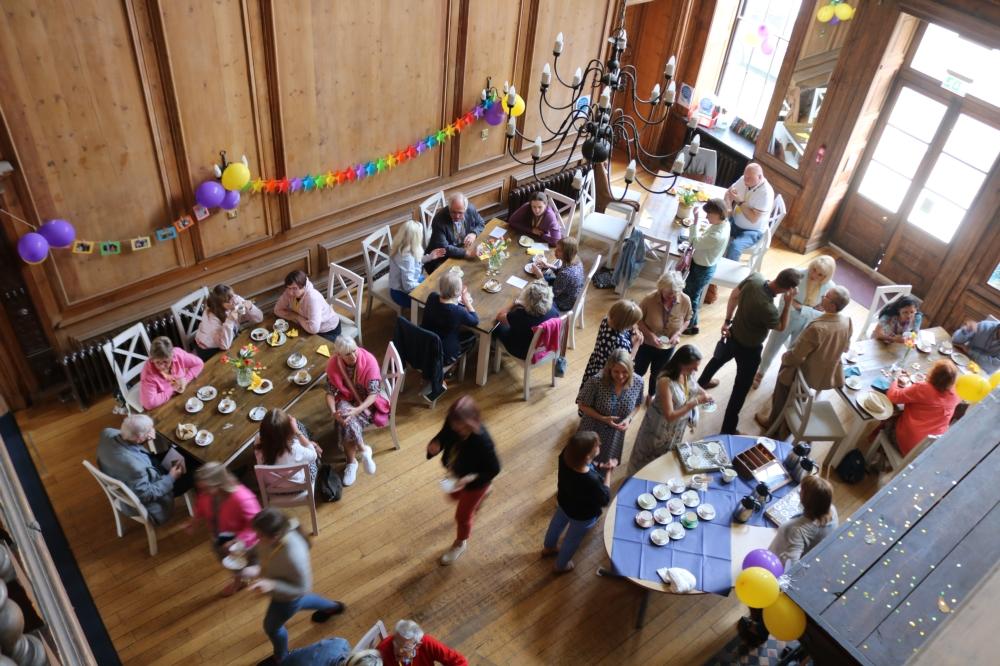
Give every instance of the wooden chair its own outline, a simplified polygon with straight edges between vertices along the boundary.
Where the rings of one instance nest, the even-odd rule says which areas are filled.
[[[368,294],[367,299],[367,314],[370,316],[375,297],[400,315],[400,307],[391,299],[389,284],[389,268],[392,245],[392,239],[390,227],[386,225],[364,238],[362,243],[366,272]]]
[[[753,272],[759,272],[763,258],[769,248],[772,238],[770,228],[765,228],[762,236],[752,248],[752,252],[748,255],[743,255],[740,260],[736,261],[723,257],[718,260],[716,271],[709,283],[732,289],[736,287]]]
[[[595,212],[597,204],[594,181],[594,173],[592,169],[585,179],[579,200],[580,224],[578,232],[578,240],[582,241],[586,237],[592,237],[603,243],[607,248],[606,266],[611,267],[613,257],[626,235],[635,214],[635,209],[629,208],[625,217],[603,213]]]
[[[904,456],[890,440],[884,429],[883,429],[865,454],[866,463],[871,464],[874,460],[878,451],[882,451],[891,468],[893,475],[908,465],[928,447],[939,438],[939,435],[929,435],[922,440],[908,453]]]
[[[772,425],[765,435],[769,436],[776,432],[783,422],[787,426],[793,437],[792,443],[821,441],[833,443],[822,465],[827,466],[832,462],[830,457],[847,434],[832,404],[827,401],[817,401],[815,392],[807,384],[801,370],[797,370],[789,396],[779,417],[774,420]]]
[[[429,242],[431,234],[433,218],[438,210],[447,206],[447,202],[444,195],[443,191],[439,191],[426,199],[419,204],[420,219],[424,229],[424,243],[425,247]]]
[[[859,329],[859,333],[856,339],[859,340],[868,339],[871,335],[873,326],[878,316],[879,311],[886,305],[898,297],[904,295],[911,295],[912,285],[898,285],[894,284],[876,287],[873,299],[863,326]]]
[[[260,492],[263,507],[271,506],[285,508],[300,506],[307,506],[310,511],[312,523],[312,536],[318,535],[318,525],[316,505],[314,493],[314,482],[310,475],[308,463],[286,465],[256,465],[254,469]],[[295,481],[294,477],[301,471],[303,481]]]
[[[155,531],[155,526],[145,507],[130,488],[122,482],[102,472],[94,465],[85,459],[82,464],[98,483],[105,494],[111,506],[115,523],[116,533],[119,538],[123,537],[124,533],[121,517],[123,516],[143,525],[146,531],[150,555],[155,557],[158,552],[157,538]],[[190,515],[194,516],[194,511],[190,492],[184,495],[185,504]]]
[[[121,332],[103,345],[103,349],[114,374],[127,408],[131,411],[139,413],[143,412],[139,394],[140,390],[140,374],[148,356],[150,340],[144,324],[140,322]]]
[[[375,649],[384,639],[389,637],[389,632],[380,618],[362,637],[354,646],[352,652],[356,652],[368,649]]]
[[[524,359],[516,359],[523,366],[523,379],[524,401],[530,401],[530,374],[532,369],[543,365],[547,363],[551,364],[551,386],[555,387],[556,371],[556,359],[565,351],[565,341],[568,329],[568,324],[571,314],[567,313],[559,317],[560,323],[559,344],[557,350],[548,351],[545,356],[535,362],[531,360],[535,353],[543,327],[538,325],[534,329],[534,334]],[[498,341],[494,349],[494,372],[499,372],[503,350],[503,344]]]
[[[595,258],[591,268],[587,274],[583,287],[571,312],[570,327],[567,332],[568,348],[575,349],[575,328],[583,329],[585,328],[584,316],[587,292],[594,276],[599,268],[602,257],[599,253]]]
[[[361,323],[365,281],[361,276],[350,270],[333,262],[329,266],[329,273],[327,289],[327,300],[339,315],[347,315],[348,319],[341,317],[342,334],[357,339],[359,344],[363,344],[363,337]]]
[[[171,306],[171,311],[180,339],[185,350],[190,351],[194,344],[194,337],[200,322],[204,315],[205,303],[208,296],[208,289],[204,286],[182,298]]]
[[[562,234],[564,237],[570,235],[576,218],[577,200],[549,189],[545,189],[544,193],[548,201],[548,206],[556,212],[562,224]]]
[[[399,450],[400,446],[396,423],[397,406],[399,397],[402,390],[405,378],[405,369],[399,353],[394,344],[390,340],[381,367],[381,372],[383,387],[383,392],[390,405],[389,426],[391,436],[395,450]]]

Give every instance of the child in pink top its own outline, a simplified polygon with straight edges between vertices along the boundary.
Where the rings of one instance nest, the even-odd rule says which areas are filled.
[[[140,401],[144,410],[150,410],[164,404],[176,393],[182,393],[190,382],[199,375],[204,366],[204,362],[200,358],[181,349],[175,349],[169,338],[161,336],[152,341],[147,362],[143,366],[140,377]]]
[[[960,399],[953,389],[957,378],[957,369],[952,361],[942,358],[933,365],[925,382],[917,382],[902,389],[894,379],[886,394],[893,404],[904,405],[904,410],[896,422],[895,431],[896,444],[904,456],[929,435],[939,435],[947,430]]]

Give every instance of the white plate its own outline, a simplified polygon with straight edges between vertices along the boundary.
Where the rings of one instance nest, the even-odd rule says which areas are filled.
[[[248,415],[251,420],[257,422],[262,421],[265,417],[267,413],[267,409],[262,406],[257,406],[250,410]]]
[[[214,440],[214,435],[210,432],[206,430],[199,430],[195,438],[195,443],[199,446],[204,447],[210,445]]]
[[[652,513],[646,509],[637,513],[635,517],[635,521],[639,527],[644,528],[652,527],[654,519]]]
[[[451,477],[445,477],[440,480],[439,485],[442,491],[449,494],[454,492],[458,482],[457,478]]]
[[[702,520],[709,521],[713,520],[716,515],[716,509],[710,504],[702,504],[697,507],[696,511],[698,515]]]
[[[705,403],[700,406],[700,411],[704,413],[714,413],[718,408],[718,403],[713,400],[713,401]]]
[[[683,479],[674,477],[668,480],[667,485],[671,491],[676,494],[682,493],[686,490],[687,486]]]
[[[952,343],[948,341],[943,341],[945,342],[941,342],[938,348],[939,353],[946,355],[952,354],[954,350]]]
[[[857,363],[858,359],[857,355],[853,352],[847,352],[843,357],[844,362],[849,364],[853,364]]]
[[[193,424],[178,424],[176,431],[178,438],[184,441],[194,438],[197,433],[197,427]],[[182,430],[185,426],[187,429]]]
[[[668,525],[665,529],[671,539],[675,540],[679,540],[684,538],[686,534],[684,527],[679,523],[675,522]]]
[[[460,277],[464,277],[464,273],[463,269],[459,266],[451,266],[453,267],[449,271],[456,274]]]
[[[769,451],[773,453],[776,449],[776,445],[775,441],[769,438],[763,437],[759,437],[755,442],[762,445]]]
[[[234,400],[229,398],[225,398],[219,401],[218,410],[220,413],[227,414],[231,413],[236,410],[237,406]]]
[[[230,554],[223,558],[222,563],[226,569],[234,571],[240,571],[248,566],[248,561],[245,556]]]
[[[845,379],[845,384],[848,388],[853,390],[857,390],[861,388],[863,384],[861,378],[857,376],[852,376]]]
[[[296,352],[289,356],[286,362],[289,367],[293,369],[299,369],[303,367],[308,363],[308,359],[303,355]]]
[[[262,379],[260,386],[251,390],[256,394],[261,395],[265,394],[269,392],[273,389],[273,382],[268,379]]]
[[[526,235],[522,235],[518,240],[518,244],[523,247],[528,248],[534,246],[534,241],[531,237]]]
[[[535,266],[534,262],[528,262],[524,267],[524,271],[530,275],[534,276],[535,275],[531,269]],[[543,272],[544,274],[544,269]]]
[[[710,441],[705,444],[705,447],[708,453],[714,456],[720,454],[722,451],[722,446],[719,442],[715,441]]]
[[[639,495],[637,499],[637,503],[640,508],[649,510],[655,507],[657,502],[654,496],[648,493],[644,493]]]
[[[673,517],[667,508],[661,507],[653,511],[653,518],[656,523],[663,525],[669,524],[673,521]]]
[[[278,337],[277,342],[272,342],[271,336],[268,336],[267,340],[267,344],[272,347],[276,347],[284,345],[287,341],[287,335],[283,332],[278,331]]]
[[[308,384],[313,380],[311,376],[307,371],[302,379],[300,379],[298,373],[292,376],[292,381],[300,386],[304,386]]]
[[[256,328],[251,331],[250,336],[252,340],[257,341],[263,341],[268,337],[269,333],[267,329],[263,328]]]
[[[659,500],[665,500],[669,499],[671,494],[670,490],[667,485],[663,484],[658,484],[652,489],[652,493],[655,498]]]
[[[951,355],[951,359],[955,364],[963,367],[968,365],[970,361],[969,357],[962,353],[958,352],[953,352]]]
[[[196,395],[200,400],[204,401],[208,401],[214,399],[218,394],[217,390],[212,386],[206,386],[197,390]]]
[[[669,532],[665,529],[657,528],[650,533],[650,539],[655,545],[662,546],[669,542],[670,538]]]
[[[203,402],[197,398],[189,398],[185,404],[185,410],[189,413],[196,413],[202,410],[204,406]]]
[[[689,490],[680,495],[680,498],[686,507],[695,507],[699,505],[701,501],[699,496],[697,492],[693,490]]]
[[[667,502],[666,507],[672,515],[678,516],[684,513],[685,509],[684,502],[678,498],[673,498]]]

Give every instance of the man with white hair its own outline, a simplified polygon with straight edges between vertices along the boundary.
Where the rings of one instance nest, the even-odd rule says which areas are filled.
[[[749,163],[745,169],[743,175],[727,191],[724,198],[727,205],[732,211],[730,238],[724,257],[738,262],[742,252],[752,246],[760,239],[769,220],[775,197],[773,188],[764,177],[762,169],[758,163]]]
[[[468,666],[468,660],[459,652],[445,645],[430,635],[426,635],[418,624],[411,620],[402,619],[398,621],[393,634],[381,641],[378,646],[384,664],[406,664],[410,666],[433,666],[437,663],[447,666]]]
[[[433,217],[431,235],[427,249],[428,253],[439,248],[444,248],[448,258],[475,258],[476,237],[483,230],[484,222],[476,208],[462,192],[455,192],[449,198],[448,207],[440,209]],[[432,273],[445,259],[425,263],[428,274]]]
[[[169,517],[176,497],[181,496],[193,487],[193,461],[175,460],[167,471],[161,465],[162,456],[152,456],[146,448],[146,443],[154,440],[156,435],[153,419],[143,414],[132,414],[125,418],[120,429],[107,428],[102,431],[97,451],[98,467],[106,474],[122,482],[131,489],[146,508],[152,521],[158,525],[165,523]]]

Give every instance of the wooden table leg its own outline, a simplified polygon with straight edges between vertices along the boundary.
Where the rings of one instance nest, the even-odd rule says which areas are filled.
[[[419,309],[420,303],[414,299],[410,299],[410,320],[414,325],[419,325]]]
[[[492,335],[488,332],[479,331],[479,337],[477,357],[476,376],[476,383],[480,386],[484,386],[487,382],[490,360],[490,351]]]

